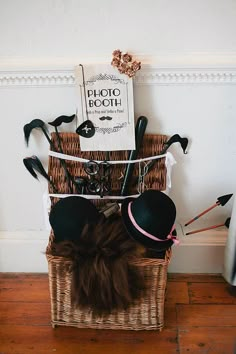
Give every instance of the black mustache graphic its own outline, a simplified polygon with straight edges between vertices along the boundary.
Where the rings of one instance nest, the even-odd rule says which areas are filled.
[[[98,118],[102,121],[107,120],[112,120],[112,117],[108,116],[103,116],[101,117]]]
[[[48,122],[49,125],[56,127],[60,126],[63,123],[68,123],[72,122],[76,115],[75,114],[71,116],[62,115],[58,117],[53,121],[52,122]]]

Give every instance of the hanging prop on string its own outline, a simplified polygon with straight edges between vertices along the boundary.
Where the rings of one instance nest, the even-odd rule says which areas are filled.
[[[186,233],[186,235],[191,235],[197,233],[198,233],[209,230],[217,228],[224,226],[227,226],[225,227],[229,228],[230,222],[230,218],[231,220],[230,216],[225,222],[226,223],[217,224],[219,225],[214,225],[204,228],[196,230]]]
[[[123,75],[116,71],[113,66],[104,64],[86,65],[81,64],[75,67],[75,82],[78,93],[78,120],[81,125],[76,131],[80,136],[80,143],[81,151],[106,151],[131,150],[135,150],[134,119],[133,96],[133,86],[132,79],[125,75]],[[91,128],[93,123],[94,129]]]
[[[167,142],[164,143],[162,151],[161,150],[160,155],[165,154],[172,144],[176,143],[180,143],[181,146],[184,154],[188,153],[186,151],[188,144],[188,140],[186,137],[182,138],[179,134],[175,134],[169,138]],[[155,160],[148,162],[146,169],[147,167],[147,173],[153,168],[156,162],[156,160]]]
[[[182,138],[179,134],[175,134],[169,138],[163,145],[163,150],[158,154],[161,155],[165,154],[172,144],[176,143],[180,143],[182,149],[184,154],[188,153],[186,151],[188,144],[188,140],[186,137]],[[155,160],[151,160],[145,164],[145,174],[146,175],[154,168],[156,163],[157,163],[158,159],[153,159]],[[136,186],[138,182],[138,187],[139,189],[140,176],[138,176],[138,177],[134,179],[132,186]]]
[[[131,151],[129,155],[128,160],[134,160],[136,159],[143,140],[144,135],[148,121],[147,117],[142,116],[140,117],[139,117],[136,124],[135,131],[136,149]],[[134,168],[134,164],[129,163],[126,167],[124,175],[124,178],[123,183],[121,189],[121,196],[127,195],[128,194],[128,190],[130,186],[130,182],[132,177]]]
[[[209,212],[211,210],[218,206],[223,206],[229,201],[233,194],[228,194],[226,195],[225,195],[218,197],[216,203],[211,206],[196,216],[185,224],[185,226],[187,226],[194,222],[194,221],[198,219],[202,216]]]
[[[81,68],[83,86],[83,90],[85,102],[85,108],[86,116],[86,120],[82,122],[80,126],[76,129],[76,133],[82,137],[85,138],[90,138],[94,136],[95,132],[95,128],[92,122],[89,118],[88,113],[88,108],[86,95],[85,84],[84,70],[83,65],[80,64]]]

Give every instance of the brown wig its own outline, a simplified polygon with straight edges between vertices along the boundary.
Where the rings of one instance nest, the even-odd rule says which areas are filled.
[[[126,309],[137,299],[141,296],[144,289],[144,279],[138,267],[131,264],[131,260],[142,256],[143,249],[134,241],[128,235],[124,227],[120,216],[117,214],[107,219],[102,219],[96,226],[92,225],[86,225],[78,241],[64,241],[58,244],[54,244],[51,250],[52,255],[68,257],[73,260],[72,275],[72,283],[71,296],[72,304],[81,308],[89,308],[92,312],[94,316],[102,316],[110,313],[114,310],[122,310]]]

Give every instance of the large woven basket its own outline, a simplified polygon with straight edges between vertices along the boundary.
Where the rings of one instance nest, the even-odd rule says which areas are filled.
[[[50,295],[51,299],[51,316],[52,326],[74,326],[80,328],[113,329],[134,330],[161,330],[164,325],[164,305],[166,286],[168,265],[170,260],[171,250],[167,251],[164,259],[159,259],[141,258],[135,262],[135,266],[140,267],[144,275],[147,289],[138,300],[125,311],[114,312],[103,318],[94,318],[89,310],[74,308],[71,302],[71,283],[72,275],[70,269],[73,262],[69,259],[50,255],[50,251],[54,238],[53,233],[51,233],[46,253],[48,262]],[[62,147],[65,154],[89,159],[104,160],[106,155],[101,152],[80,152],[79,139],[78,134],[72,133],[61,133]],[[166,188],[166,171],[164,157],[155,163],[155,167],[146,177],[145,183],[148,188],[163,190]],[[145,135],[142,148],[138,157],[144,157],[156,155],[160,153],[167,138],[165,135]],[[49,157],[49,168],[48,172],[60,193],[69,193],[63,169],[62,169],[58,159],[54,157]],[[124,165],[116,165],[113,171],[112,190],[119,191],[121,187],[120,176],[125,167]],[[84,175],[83,167],[80,162],[67,161],[67,166],[72,176],[79,176]],[[127,151],[111,152],[110,160],[123,160],[127,159]],[[137,186],[133,186],[130,191],[131,194],[137,194]],[[138,167],[135,166],[134,176],[138,176]],[[56,146],[56,136],[52,133],[52,139]],[[102,206],[103,200],[99,200],[97,204]],[[57,198],[53,197],[52,204],[56,202]],[[49,192],[52,192],[50,185]]]

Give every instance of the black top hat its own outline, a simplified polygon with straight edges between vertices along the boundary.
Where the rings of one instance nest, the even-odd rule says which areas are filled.
[[[88,224],[97,223],[101,215],[95,206],[92,202],[82,197],[76,196],[71,196],[64,198],[60,199],[52,208],[49,216],[49,220],[53,230],[55,238],[55,242],[58,242],[66,240],[70,240],[77,241],[85,225]]]
[[[172,246],[173,242],[177,242],[176,237],[172,235],[172,231],[176,235],[174,223],[176,216],[176,208],[174,202],[164,193],[157,190],[147,190],[135,199],[136,198],[127,198],[122,202],[121,210],[123,221],[126,228],[131,237],[145,246],[145,247],[156,250],[165,250]]]

